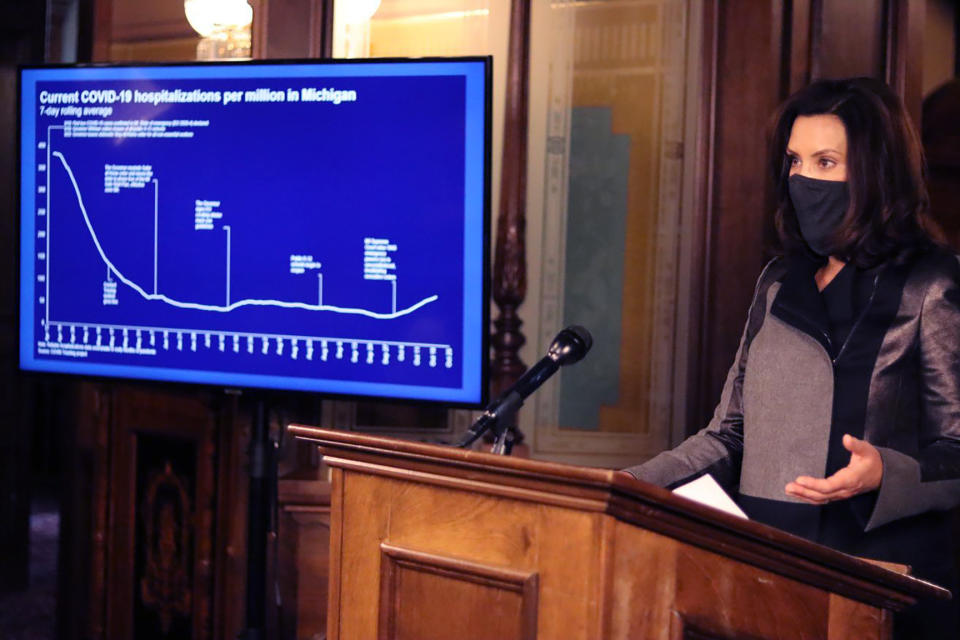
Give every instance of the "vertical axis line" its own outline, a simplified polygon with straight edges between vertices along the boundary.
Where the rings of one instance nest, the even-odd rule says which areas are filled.
[[[318,272],[318,306],[322,306],[323,302],[323,273]]]
[[[46,269],[45,282],[46,289],[45,298],[45,320],[44,324],[45,330],[49,330],[50,304],[50,228],[50,186],[51,180],[50,176],[51,170],[50,160],[51,156],[50,146],[51,136],[51,127],[47,126],[46,155],[46,209],[45,213],[46,221],[46,236],[45,265]]]
[[[158,294],[158,179],[154,178],[152,181],[154,184],[155,189],[154,198],[154,283],[154,294]]]
[[[392,313],[396,313],[396,298],[397,286],[395,278],[391,280],[392,290]]]
[[[223,227],[226,232],[226,305],[230,306],[231,257],[231,225],[224,225]]]

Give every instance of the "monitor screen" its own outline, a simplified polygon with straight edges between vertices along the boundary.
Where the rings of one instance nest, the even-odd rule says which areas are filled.
[[[25,370],[193,383],[241,388],[258,387],[477,406],[484,401],[486,385],[490,63],[488,58],[120,66],[29,67],[20,70],[20,364]]]

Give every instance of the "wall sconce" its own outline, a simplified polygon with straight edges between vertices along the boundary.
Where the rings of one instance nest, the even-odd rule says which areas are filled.
[[[246,0],[184,0],[184,11],[189,24],[202,38],[197,47],[197,59],[202,60],[249,58],[251,53],[251,33],[252,9]]]

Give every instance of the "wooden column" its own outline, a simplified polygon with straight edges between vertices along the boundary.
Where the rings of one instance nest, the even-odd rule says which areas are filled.
[[[494,261],[493,298],[500,312],[494,322],[495,329],[492,342],[494,352],[491,373],[491,392],[496,395],[516,381],[526,368],[518,353],[526,340],[522,332],[518,309],[525,299],[527,288],[525,246],[526,219],[525,215],[526,197],[530,15],[530,0],[512,0],[511,10],[500,202]]]
[[[252,54],[255,59],[312,58],[330,57],[332,50],[333,18],[333,0],[252,0],[254,21],[252,27]]]

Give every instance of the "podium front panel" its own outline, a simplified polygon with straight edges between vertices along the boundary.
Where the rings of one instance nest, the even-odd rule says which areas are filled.
[[[447,640],[495,639],[582,640],[639,638],[645,640],[889,640],[893,614],[923,597],[950,597],[947,591],[767,527],[712,510],[612,471],[514,459],[387,438],[295,426],[290,430],[319,442],[332,474],[328,639],[333,640]]]

